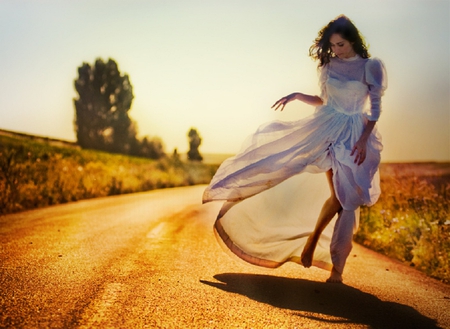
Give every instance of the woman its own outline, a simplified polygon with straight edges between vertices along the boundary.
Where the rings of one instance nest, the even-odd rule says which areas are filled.
[[[319,61],[321,94],[317,97],[296,92],[280,99],[271,107],[282,110],[290,101],[299,100],[316,107],[315,113],[310,117],[294,122],[273,122],[262,126],[248,139],[240,153],[224,162],[205,191],[202,201],[226,200],[215,224],[215,232],[231,251],[250,263],[268,267],[277,267],[287,261],[294,261],[306,267],[313,265],[332,270],[328,282],[341,282],[344,265],[352,247],[352,236],[358,224],[360,205],[373,205],[380,195],[378,169],[382,147],[381,140],[375,126],[381,111],[381,97],[386,87],[386,75],[382,61],[371,59],[363,40],[354,24],[346,16],[339,16],[321,30],[310,50],[310,57]],[[286,204],[280,199],[276,205],[269,204],[271,200],[284,193],[281,189],[295,179],[296,175],[307,172],[312,173],[325,172],[331,194],[322,207],[313,231],[308,231],[302,215],[307,197],[296,200],[294,204]],[[337,214],[329,248],[329,259],[323,252],[323,245],[327,243],[323,231]],[[296,185],[295,194],[302,195],[302,181]],[[370,110],[365,112],[365,102],[370,99]],[[320,252],[316,249],[319,244],[322,248]],[[296,223],[294,228],[292,217]],[[274,206],[278,209],[273,213]]]

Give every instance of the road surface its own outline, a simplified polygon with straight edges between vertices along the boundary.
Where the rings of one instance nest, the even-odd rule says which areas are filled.
[[[348,262],[344,278],[345,284],[325,284],[328,273],[320,268],[305,269],[295,264],[287,264],[276,270],[260,268],[232,259],[220,249],[212,232],[212,225],[221,203],[200,204],[203,186],[193,186],[84,201],[0,217],[0,327],[7,328],[276,328],[450,328],[450,287],[426,276],[408,267],[356,245]]]

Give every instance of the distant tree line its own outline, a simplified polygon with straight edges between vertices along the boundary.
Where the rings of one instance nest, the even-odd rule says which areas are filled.
[[[157,159],[165,156],[163,141],[157,137],[151,138],[147,136],[139,140],[137,136],[137,124],[128,116],[134,98],[132,86],[128,74],[121,74],[115,61],[110,59],[106,62],[99,58],[94,64],[84,63],[78,68],[78,77],[74,83],[79,98],[74,99],[75,111],[75,118],[74,123],[78,144],[83,148],[100,150],[110,152]],[[201,162],[202,158],[198,149],[201,143],[201,139],[196,129],[192,128],[188,132],[189,145],[188,159]]]

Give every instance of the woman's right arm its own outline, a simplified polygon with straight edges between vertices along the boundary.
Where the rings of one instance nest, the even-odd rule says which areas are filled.
[[[309,95],[297,92],[290,94],[278,100],[272,107],[274,110],[278,110],[281,107],[280,111],[284,111],[283,110],[286,104],[294,100],[298,100],[310,105],[317,106],[323,105],[323,100],[318,96]]]

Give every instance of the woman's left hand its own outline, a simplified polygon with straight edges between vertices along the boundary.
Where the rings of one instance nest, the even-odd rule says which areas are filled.
[[[354,146],[350,155],[352,156],[355,155],[354,163],[356,163],[359,165],[363,163],[366,157],[366,153],[367,149],[366,144],[367,146],[367,141],[363,139],[359,139],[355,145]]]
[[[287,103],[288,103],[295,99],[298,94],[299,93],[292,93],[278,100],[272,107],[275,111],[279,109],[281,107],[280,111],[284,111],[283,110]]]

